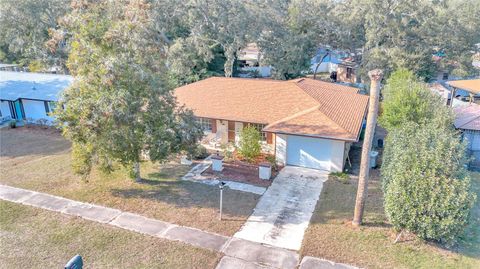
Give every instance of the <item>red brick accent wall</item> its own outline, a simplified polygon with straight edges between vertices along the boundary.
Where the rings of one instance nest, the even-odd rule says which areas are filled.
[[[268,132],[266,134],[266,140],[267,144],[272,144],[273,142],[273,134]]]
[[[216,121],[215,119],[211,119],[212,133],[216,133],[217,132],[217,128]]]

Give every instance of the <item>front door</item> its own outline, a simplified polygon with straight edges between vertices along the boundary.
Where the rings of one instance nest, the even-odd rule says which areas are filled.
[[[23,119],[24,117],[24,116],[22,112],[22,105],[20,100],[18,100],[14,102],[15,111],[16,117],[16,119]]]

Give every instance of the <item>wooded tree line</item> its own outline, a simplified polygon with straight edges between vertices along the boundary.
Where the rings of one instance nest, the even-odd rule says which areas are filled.
[[[239,50],[250,42],[257,42],[263,56],[262,64],[273,66],[273,76],[278,79],[286,79],[298,76],[308,69],[310,60],[320,45],[328,45],[335,49],[349,50],[360,61],[360,74],[365,80],[367,71],[377,67],[385,70],[386,76],[393,70],[404,67],[414,71],[416,75],[426,79],[431,78],[438,68],[451,70],[456,75],[467,75],[476,71],[470,66],[476,43],[480,43],[480,0],[414,0],[410,1],[394,0],[352,0],[348,1],[324,0],[264,0],[252,1],[230,0],[194,0],[180,1],[158,0],[124,1],[116,2],[116,5],[139,3],[149,4],[148,11],[165,49],[166,64],[171,78],[176,84],[183,84],[214,75],[230,76],[234,73]],[[0,61],[27,64],[57,65],[67,69],[66,60],[71,49],[70,35],[64,24],[64,16],[80,5],[99,1],[75,0],[0,0]],[[437,63],[431,58],[434,52],[444,53],[446,58]]]

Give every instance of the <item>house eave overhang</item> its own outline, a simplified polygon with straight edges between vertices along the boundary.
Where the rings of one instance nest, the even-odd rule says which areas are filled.
[[[316,134],[296,133],[292,132],[276,131],[270,131],[266,130],[265,132],[271,132],[277,134],[293,135],[300,136],[316,138],[319,138],[333,140],[349,142],[358,142],[358,139],[348,138],[343,138],[328,136]]]

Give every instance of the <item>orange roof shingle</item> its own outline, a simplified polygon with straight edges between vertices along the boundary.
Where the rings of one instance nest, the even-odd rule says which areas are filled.
[[[266,124],[264,131],[280,133],[286,133],[353,141],[357,140],[368,102],[368,96],[358,94],[358,89],[341,85],[308,79],[299,79],[288,81],[280,81],[264,79],[252,79],[213,77],[201,81],[180,87],[175,90],[175,95],[179,103],[193,110],[194,114],[199,117]]]

